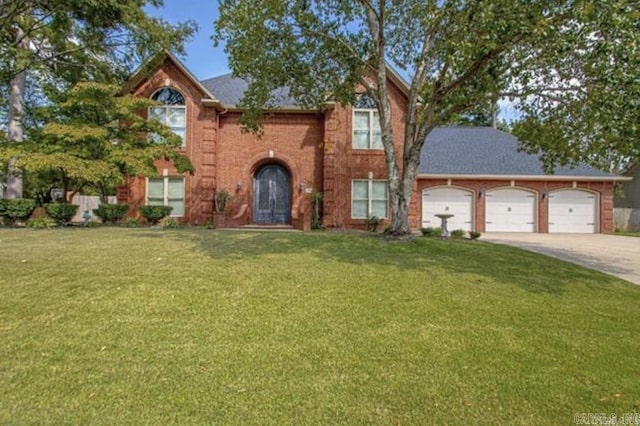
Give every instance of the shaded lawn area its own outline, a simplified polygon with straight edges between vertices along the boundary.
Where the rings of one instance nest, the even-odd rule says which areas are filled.
[[[573,424],[575,413],[627,413],[640,411],[640,287],[573,265],[509,247],[484,243],[420,238],[414,243],[390,243],[363,233],[285,233],[99,228],[43,231],[0,229],[0,423],[28,424],[408,424]]]

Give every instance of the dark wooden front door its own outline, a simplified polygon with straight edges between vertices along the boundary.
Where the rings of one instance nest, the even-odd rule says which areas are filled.
[[[291,195],[291,187],[289,174],[282,166],[271,164],[263,167],[256,173],[254,181],[254,221],[258,224],[289,224],[291,207],[290,203]]]

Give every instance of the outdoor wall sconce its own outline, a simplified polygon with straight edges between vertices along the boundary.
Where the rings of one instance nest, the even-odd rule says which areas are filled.
[[[238,181],[236,185],[236,190],[239,191],[242,189],[242,182],[240,181]]]
[[[542,200],[545,200],[547,198],[548,194],[548,192],[547,191],[543,191],[541,195]]]
[[[484,193],[483,191],[479,191],[478,193],[478,197],[479,199],[483,197]]]
[[[298,187],[299,192],[303,192],[305,190],[306,186],[303,182],[301,182]]]

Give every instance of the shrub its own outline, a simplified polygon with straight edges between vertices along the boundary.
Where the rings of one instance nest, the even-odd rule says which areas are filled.
[[[322,223],[322,207],[323,193],[314,190],[310,195],[311,202],[312,206],[312,218],[311,229],[318,230],[323,228]]]
[[[26,226],[29,228],[36,229],[49,229],[55,225],[55,222],[51,219],[47,217],[40,217],[36,218],[32,218],[30,219],[26,222]]]
[[[214,197],[215,203],[216,212],[221,213],[226,211],[234,198],[227,190],[223,189],[216,192]]]
[[[454,238],[464,238],[466,231],[462,229],[456,229],[452,231],[451,231],[450,235]]]
[[[140,206],[139,209],[140,214],[147,220],[150,224],[155,225],[162,219],[167,216],[169,216],[173,208],[169,206],[147,205],[145,206]]]
[[[437,237],[441,236],[441,228],[439,227],[427,227],[425,228],[421,228],[421,232],[423,236],[428,237]]]
[[[481,233],[476,231],[469,231],[469,235],[471,240],[476,240],[481,237]]]
[[[25,221],[29,218],[36,207],[36,201],[32,199],[2,199],[0,202],[0,214],[5,224],[11,225],[17,220]]]
[[[212,217],[208,217],[203,224],[203,227],[206,229],[215,229],[215,225],[214,220]]]
[[[128,204],[100,204],[97,209],[93,210],[94,215],[100,218],[103,223],[111,223],[113,224],[121,220],[128,211]]]
[[[131,217],[128,218],[124,220],[123,226],[129,228],[135,228],[140,226],[140,222],[137,218]]]
[[[168,229],[173,229],[180,228],[182,225],[175,218],[171,217],[168,217],[162,220],[162,227]]]
[[[367,230],[371,232],[375,232],[379,226],[380,220],[377,216],[372,216],[368,218],[366,222],[367,226]]]
[[[69,224],[71,220],[75,215],[77,211],[79,206],[74,204],[55,203],[45,204],[45,209],[47,213],[57,224],[61,226],[65,226]]]

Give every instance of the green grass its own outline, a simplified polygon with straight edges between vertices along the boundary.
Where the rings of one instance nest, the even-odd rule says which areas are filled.
[[[618,233],[618,231],[614,233],[614,235],[629,236],[636,237],[640,237],[640,232],[635,232],[619,231]]]
[[[99,228],[55,230],[0,230],[0,424],[402,424],[573,424],[575,413],[627,413],[640,411],[640,287],[570,264],[509,247],[485,243],[421,238],[414,243],[390,243],[366,234],[225,232],[194,229],[171,230]]]

